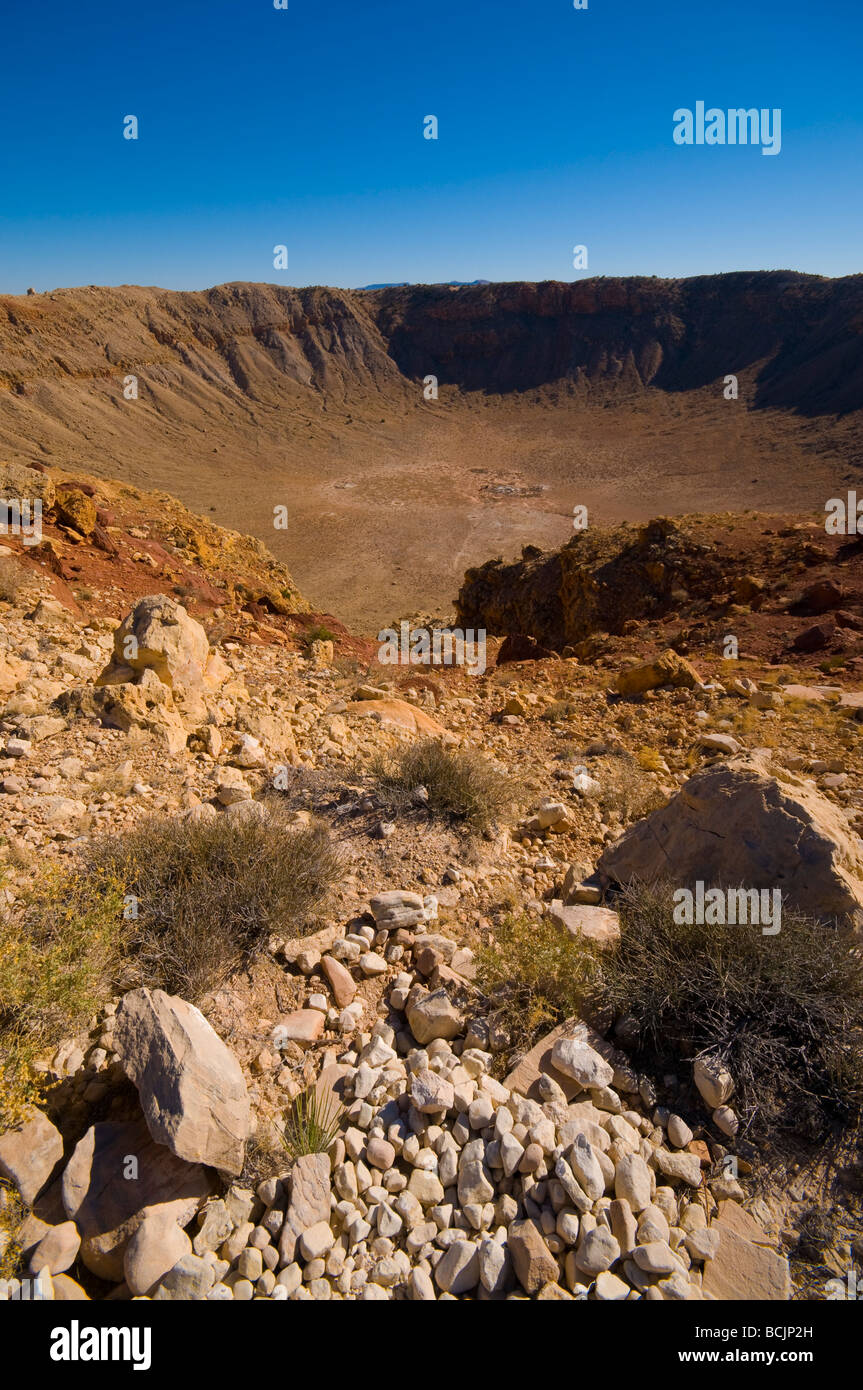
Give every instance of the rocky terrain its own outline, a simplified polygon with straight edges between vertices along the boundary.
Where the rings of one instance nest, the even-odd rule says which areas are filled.
[[[732,1050],[671,1046],[656,1065],[621,1009],[512,1011],[488,964],[511,936],[567,961],[612,959],[633,929],[620,888],[668,876],[781,889],[786,909],[808,914],[853,959],[863,910],[863,789],[859,754],[863,604],[856,543],[835,541],[803,518],[717,515],[590,532],[560,550],[481,567],[465,576],[458,617],[489,630],[487,670],[380,666],[377,645],[312,607],[263,544],[190,513],[174,498],[72,468],[0,466],[2,496],[40,495],[46,516],[38,545],[8,533],[0,553],[0,786],[4,919],[0,947],[0,1025],[5,1053],[0,1144],[0,1288],[6,1298],[204,1300],[693,1300],[818,1298],[861,1259],[863,1190],[850,1084],[846,1127],[771,1143],[758,1130],[769,1099],[748,1088]],[[73,874],[105,836],[132,837],[142,825],[156,847],[161,834],[208,837],[220,855],[260,834],[331,845],[339,864],[321,898],[279,925],[255,924],[254,948],[190,998],[149,978],[109,982],[77,1012],[52,978],[35,1051],[23,1066],[29,984],[21,964],[57,943],[25,935],[44,876]],[[442,804],[433,769],[471,767],[478,753],[501,798],[482,819]],[[380,768],[428,748],[429,779],[393,799]],[[107,920],[112,936],[148,907],[145,876],[120,883]],[[382,380],[394,369],[381,340],[367,370]],[[860,1018],[848,1004],[847,1047],[859,1044]],[[395,290],[367,316],[400,307]]]
[[[238,283],[189,294],[137,287],[56,289],[0,298],[0,451],[9,461],[36,462],[177,494],[192,511],[259,537],[289,568],[311,603],[364,630],[377,630],[390,619],[394,594],[410,610],[447,614],[465,569],[530,543],[559,548],[572,534],[573,507],[588,506],[592,527],[680,512],[804,511],[823,516],[824,504],[856,481],[861,442],[859,336],[861,281],[766,271],[680,280],[600,279],[563,283],[393,287],[369,292]],[[273,526],[276,507],[288,508],[287,529]],[[737,378],[738,399],[725,399],[728,374]],[[437,399],[425,396],[429,376],[437,381]],[[394,525],[381,525],[382,501]]]

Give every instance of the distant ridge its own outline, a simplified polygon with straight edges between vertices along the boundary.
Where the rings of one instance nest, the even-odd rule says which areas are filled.
[[[134,286],[63,289],[23,296],[0,296],[0,443],[39,449],[69,425],[77,436],[85,422],[76,410],[76,397],[99,437],[107,427],[120,449],[123,441],[101,407],[116,411],[117,386],[128,373],[148,383],[147,404],[175,427],[179,420],[204,427],[204,416],[267,407],[288,411],[321,394],[332,400],[368,399],[370,393],[403,400],[428,373],[461,391],[505,395],[561,384],[626,393],[692,391],[752,368],[755,374],[752,407],[788,409],[808,417],[859,411],[863,405],[863,275],[835,279],[786,271],[742,272],[677,280],[640,277],[528,282],[396,286],[362,291],[235,282],[192,293]]]
[[[418,285],[426,282],[388,282],[357,287],[357,291],[361,292],[388,289],[409,288],[413,285]],[[477,279],[469,282],[456,281],[442,282],[430,282],[434,288],[462,288],[481,285],[488,285],[494,282],[483,279]]]

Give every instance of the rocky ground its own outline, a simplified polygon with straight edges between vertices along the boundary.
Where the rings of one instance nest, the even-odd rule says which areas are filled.
[[[844,576],[828,592],[830,553],[767,574],[768,611],[789,612],[787,644],[741,644],[743,659],[726,660],[681,593],[659,613],[634,615],[619,633],[573,654],[495,663],[506,628],[490,641],[486,674],[379,667],[374,643],[352,637],[330,616],[310,613],[287,573],[256,543],[193,517],[171,499],[42,469],[25,482],[45,487],[46,535],[35,547],[7,535],[0,556],[0,797],[5,908],[13,917],[39,869],[74,863],[92,837],[131,829],[152,814],[193,820],[267,818],[275,794],[297,824],[326,823],[345,857],[342,879],[303,935],[282,934],[194,1006],[147,986],[105,999],[99,1013],[39,1058],[43,1101],[0,1136],[6,1247],[18,1253],[1,1288],[18,1298],[38,1276],[40,1297],[192,1299],[698,1299],[816,1297],[817,1282],[860,1258],[860,1170],[830,1171],[803,1146],[787,1171],[771,1170],[738,1132],[733,1079],[719,1067],[682,1061],[676,1075],[646,1076],[593,1021],[566,1019],[519,1055],[476,982],[476,957],[507,908],[558,922],[560,931],[614,941],[618,923],[610,888],[656,812],[683,859],[698,833],[718,833],[712,810],[698,822],[689,788],[730,776],[755,841],[767,836],[792,872],[804,843],[817,843],[807,889],[851,920],[863,905],[859,732],[863,693],[854,689],[857,598]],[[368,764],[420,737],[483,752],[517,789],[517,811],[482,834],[428,814],[421,798],[392,810]],[[288,1158],[278,1141],[293,1100],[311,1091],[342,1117],[331,1151]],[[764,579],[727,596],[742,631],[758,627]],[[824,601],[829,648],[789,650]],[[805,1240],[813,1209],[830,1212],[830,1229],[813,1260]]]

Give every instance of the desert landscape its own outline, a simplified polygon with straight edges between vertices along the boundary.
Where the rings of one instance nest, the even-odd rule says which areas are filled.
[[[863,1281],[863,359],[861,16],[852,6],[764,0],[742,12],[605,0],[444,0],[414,15],[392,0],[89,4],[6,8],[0,158],[0,1326],[42,1375],[99,1368],[207,1378],[283,1374],[281,1344],[259,1330],[294,1331],[295,1313],[253,1309],[254,1302],[304,1304],[304,1331],[342,1325],[342,1304],[397,1304],[373,1358],[385,1370],[418,1303],[582,1302],[597,1375],[667,1377],[714,1363],[847,1375]],[[320,1375],[320,1351],[291,1339],[287,1375]],[[222,1326],[188,1304],[237,1303]]]
[[[749,1302],[845,1300],[863,1253],[859,1130],[863,1088],[863,763],[863,550],[853,525],[827,527],[830,500],[853,493],[860,436],[860,278],[753,273],[676,282],[652,280],[340,291],[230,285],[194,295],[132,288],[57,291],[0,298],[0,482],[5,518],[0,559],[0,692],[3,924],[0,940],[0,1289],[5,1299],[80,1302],[466,1300]],[[414,636],[465,636],[457,656],[410,657]],[[388,627],[404,637],[393,662],[383,640]]]
[[[817,516],[836,491],[854,485],[861,444],[859,406],[863,391],[859,351],[863,281],[766,272],[667,281],[645,278],[536,285],[424,286],[365,292],[239,284],[186,294],[131,287],[58,291],[0,299],[0,446],[10,460],[56,464],[175,493],[194,511],[264,539],[316,608],[375,632],[401,612],[449,616],[464,570],[497,554],[513,559],[524,544],[561,545],[572,535],[574,507],[585,506],[595,525],[691,511],[799,510]],[[287,529],[273,527],[277,505],[288,508]],[[426,400],[425,377],[436,377],[439,398]],[[727,375],[737,378],[737,399],[725,399]],[[124,396],[125,378],[134,376],[137,398]]]

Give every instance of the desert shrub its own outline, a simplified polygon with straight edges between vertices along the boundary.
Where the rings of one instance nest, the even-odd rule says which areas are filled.
[[[642,818],[665,803],[667,799],[645,767],[644,749],[636,758],[624,750],[603,759],[601,765],[594,767],[587,763],[589,773],[600,782],[601,789],[596,798],[605,818],[612,811],[616,812],[624,825]]]
[[[201,997],[264,944],[272,931],[300,935],[341,875],[341,857],[325,825],[292,826],[274,801],[268,820],[151,818],[126,834],[95,842],[88,854],[89,866],[123,884],[123,893],[137,899],[137,917],[125,923],[129,964],[136,981],[193,999]]]
[[[704,1053],[720,1057],[736,1080],[732,1103],[751,1137],[777,1141],[784,1135],[821,1140],[832,1130],[858,1126],[863,1108],[863,955],[851,936],[784,909],[779,935],[764,937],[756,926],[675,923],[671,885],[632,885],[620,898],[621,938],[614,948],[602,950],[588,940],[572,938],[551,922],[510,914],[477,954],[477,983],[499,1010],[516,1048],[528,1048],[542,1032],[572,1015],[626,1019],[627,1033],[635,1038],[639,1063],[656,1073]]]
[[[299,636],[300,644],[304,653],[308,656],[311,652],[313,644],[317,641],[334,641],[337,635],[323,625],[316,625],[303,631]]]
[[[286,1120],[282,1143],[292,1160],[304,1154],[328,1153],[335,1141],[340,1129],[342,1108],[333,1098],[322,1096],[314,1086],[296,1096]]]
[[[26,1215],[26,1209],[17,1191],[10,1185],[0,1182],[0,1279],[9,1279],[15,1276],[18,1272],[22,1250],[22,1243],[20,1237],[20,1229]]]
[[[441,816],[464,823],[477,832],[489,831],[518,801],[519,791],[515,782],[477,751],[450,748],[433,738],[404,745],[371,761],[370,770],[382,800],[396,810],[405,810],[411,803],[411,794],[421,785],[428,791],[428,808]]]
[[[643,771],[660,773],[666,770],[664,765],[664,761],[657,749],[645,746],[639,749],[635,755],[636,760],[639,766]]]
[[[588,942],[577,942],[563,929],[549,919],[538,919],[523,913],[509,913],[495,929],[493,937],[476,952],[476,983],[494,1006],[496,1016],[507,1033],[514,1051],[526,1051],[543,1032],[581,1011],[596,972],[595,951]]]
[[[863,1106],[863,956],[850,935],[784,909],[779,934],[766,937],[754,926],[675,923],[671,886],[630,886],[621,899],[621,938],[617,947],[599,957],[591,985],[594,1001],[631,1023],[643,1055],[659,1061],[708,1053],[723,1059],[735,1080],[734,1106],[752,1135],[768,1136],[784,1130],[810,1139],[822,1136],[833,1123],[856,1124]]]
[[[551,702],[541,713],[540,718],[547,722],[556,723],[573,719],[579,712],[579,705],[575,702],[559,699]]]
[[[0,556],[0,600],[11,604],[15,604],[21,593],[25,577],[24,569],[12,555]]]
[[[37,1055],[85,1023],[109,994],[118,959],[117,926],[122,917],[122,887],[107,871],[88,875],[51,867],[39,874],[30,889],[14,903],[0,924],[0,1056],[4,1060],[0,1077],[0,1129],[20,1118],[26,1104],[38,1098],[38,1083],[32,1066]]]

